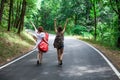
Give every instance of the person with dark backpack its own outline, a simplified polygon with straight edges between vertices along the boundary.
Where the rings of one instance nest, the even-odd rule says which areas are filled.
[[[53,45],[55,49],[56,48],[57,51],[58,63],[60,65],[64,64],[62,62],[64,48],[64,33],[66,28],[67,22],[68,24],[68,19],[66,19],[66,22],[63,29],[62,30],[62,26],[58,26],[58,28],[56,28],[56,18],[54,21],[54,28],[56,33],[56,37],[55,37]]]

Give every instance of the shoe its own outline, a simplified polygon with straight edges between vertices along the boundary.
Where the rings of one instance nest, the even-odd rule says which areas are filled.
[[[63,64],[62,61],[61,59],[59,65],[62,65]]]
[[[40,64],[38,60],[37,61],[37,65],[39,65]]]

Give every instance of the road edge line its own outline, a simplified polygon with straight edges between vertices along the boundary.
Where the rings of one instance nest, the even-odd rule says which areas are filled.
[[[4,65],[0,66],[0,70],[4,68],[17,61],[29,55],[36,50],[33,50],[24,55],[20,57],[19,57],[16,59],[12,61],[11,61],[8,63]]]
[[[120,80],[120,73],[114,65],[108,60],[106,56],[104,56],[102,52],[101,52],[97,49],[88,43],[81,40],[80,41],[86,44],[92,48],[100,54],[108,64],[112,69],[118,77]]]

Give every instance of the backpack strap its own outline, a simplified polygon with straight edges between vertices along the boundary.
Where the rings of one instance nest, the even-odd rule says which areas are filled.
[[[45,39],[48,41],[49,34],[46,32],[45,33]]]

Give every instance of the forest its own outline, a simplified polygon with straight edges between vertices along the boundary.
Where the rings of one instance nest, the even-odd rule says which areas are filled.
[[[120,46],[120,0],[0,0],[0,29],[2,29],[6,31],[13,31],[17,34],[20,34],[23,30],[28,29],[33,29],[33,28],[30,22],[32,21],[38,28],[40,25],[44,27],[45,30],[51,32],[51,34],[54,30],[54,19],[57,19],[57,24],[62,24],[63,26],[65,21],[68,17],[69,20],[66,31],[65,35],[77,35],[91,40],[100,42],[102,44],[109,45],[107,46],[115,47],[119,48]]]

